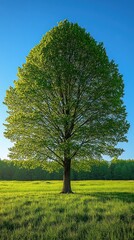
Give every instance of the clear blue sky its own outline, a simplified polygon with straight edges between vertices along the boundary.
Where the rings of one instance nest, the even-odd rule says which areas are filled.
[[[3,133],[4,129],[3,124],[7,115],[6,112],[6,107],[2,104],[6,91],[16,78],[17,70],[18,66],[20,66],[25,62],[25,58],[33,47],[38,44],[43,35],[60,21],[66,19],[73,22],[77,22],[80,26],[85,28],[98,42],[103,42],[110,59],[114,59],[119,66],[120,73],[122,73],[124,77],[125,89],[125,95],[124,100],[128,114],[128,120],[131,125],[128,135],[128,143],[119,144],[124,148],[125,152],[120,157],[127,160],[129,158],[134,159],[134,59],[134,0],[22,0],[0,0],[0,156],[2,159],[7,157],[8,149],[11,145],[10,141],[4,138]]]

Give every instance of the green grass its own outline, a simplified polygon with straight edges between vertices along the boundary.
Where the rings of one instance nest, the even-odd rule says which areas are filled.
[[[35,181],[31,182],[5,181],[0,181],[0,240],[134,240],[134,181],[76,181],[72,182],[72,187],[75,194],[59,194],[62,187],[62,181]]]

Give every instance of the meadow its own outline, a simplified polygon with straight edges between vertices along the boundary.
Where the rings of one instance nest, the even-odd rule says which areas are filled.
[[[0,240],[134,240],[134,181],[113,181],[101,180],[99,181],[92,180],[88,181],[72,181],[72,188],[75,194],[59,194],[62,187],[62,181],[0,181]]]

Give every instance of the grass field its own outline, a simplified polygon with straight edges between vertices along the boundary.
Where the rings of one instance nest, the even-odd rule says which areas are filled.
[[[75,194],[59,194],[62,187],[62,181],[35,181],[31,182],[5,181],[0,181],[0,240],[134,240],[134,181],[76,181],[72,182],[72,187]]]

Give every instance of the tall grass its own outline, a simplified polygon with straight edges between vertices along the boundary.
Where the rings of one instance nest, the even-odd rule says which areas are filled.
[[[62,181],[40,181],[28,182],[6,181],[0,181],[0,240],[78,240],[134,240],[134,181],[80,181],[72,182],[72,187],[75,193],[70,195],[59,194],[62,186]]]

